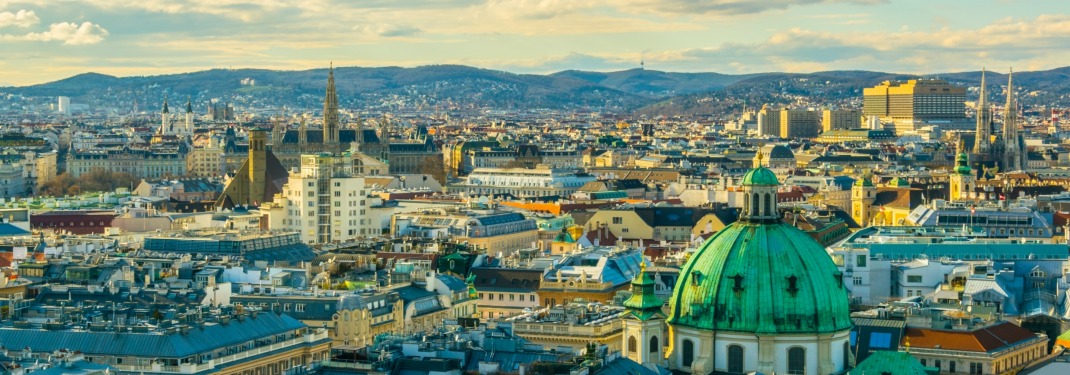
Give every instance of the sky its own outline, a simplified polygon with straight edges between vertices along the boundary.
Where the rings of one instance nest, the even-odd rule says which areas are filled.
[[[218,68],[256,68],[298,70],[337,66],[416,66],[434,64],[461,64],[520,73],[549,73],[568,69],[610,71],[640,67],[661,71],[739,73],[771,72],[808,72],[847,69],[919,74],[980,70],[1045,70],[1070,64],[1070,0],[403,0],[0,0],[0,86],[40,84],[87,72],[124,76],[167,74]]]

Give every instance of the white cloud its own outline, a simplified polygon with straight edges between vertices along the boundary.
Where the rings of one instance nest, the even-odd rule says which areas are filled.
[[[38,24],[40,20],[33,10],[20,10],[14,13],[9,11],[0,12],[0,27],[16,26],[24,28],[33,26]]]
[[[355,30],[371,36],[388,38],[405,37],[412,37],[422,32],[421,29],[413,26],[393,24],[379,23],[377,24],[356,26],[352,28]]]
[[[66,45],[74,45],[95,44],[103,41],[104,37],[108,35],[108,31],[98,25],[88,22],[84,22],[80,25],[72,22],[63,22],[50,25],[49,30],[44,32],[36,32],[27,34],[20,39],[35,41],[61,41]]]

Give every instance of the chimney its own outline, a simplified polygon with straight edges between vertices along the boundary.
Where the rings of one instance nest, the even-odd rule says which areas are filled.
[[[427,273],[425,289],[429,292],[434,292],[435,290],[436,273],[432,270]]]

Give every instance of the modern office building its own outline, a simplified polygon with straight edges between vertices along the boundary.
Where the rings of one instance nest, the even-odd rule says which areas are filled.
[[[827,132],[833,130],[839,130],[858,129],[862,127],[862,111],[857,109],[849,110],[831,110],[827,109],[822,111],[822,131]]]
[[[915,79],[906,81],[885,81],[876,86],[864,89],[863,116],[877,116],[882,122],[894,124],[894,130],[899,134],[919,128],[926,125],[938,124],[945,128],[968,128],[972,125],[965,119],[965,88],[952,85],[945,80],[935,79]]]
[[[356,174],[353,168],[353,157],[347,153],[340,155],[321,154],[317,155],[303,155],[301,162],[301,168],[290,175],[288,181],[270,203],[261,206],[261,211],[267,215],[270,229],[300,232],[302,240],[308,243],[327,243],[345,241],[379,234],[378,225],[369,215],[370,201],[363,176]]]
[[[780,115],[780,137],[786,139],[812,138],[816,137],[820,134],[822,126],[821,112],[804,109],[783,109]]]

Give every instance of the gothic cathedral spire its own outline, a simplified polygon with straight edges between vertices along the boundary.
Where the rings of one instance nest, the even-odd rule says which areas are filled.
[[[1003,135],[1004,149],[1003,158],[1004,165],[1007,171],[1015,171],[1024,169],[1024,151],[1020,146],[1017,118],[1017,104],[1014,95],[1014,91],[1012,81],[1013,70],[1008,74],[1007,95],[1006,104],[1004,110]]]
[[[973,153],[977,155],[988,155],[990,148],[990,144],[992,116],[991,112],[988,107],[985,88],[985,70],[983,67],[977,105],[975,140],[973,149]]]
[[[330,66],[326,91],[323,114],[324,120],[323,133],[323,143],[328,144],[335,144],[339,143],[339,125],[338,100],[333,71],[333,61]]]

